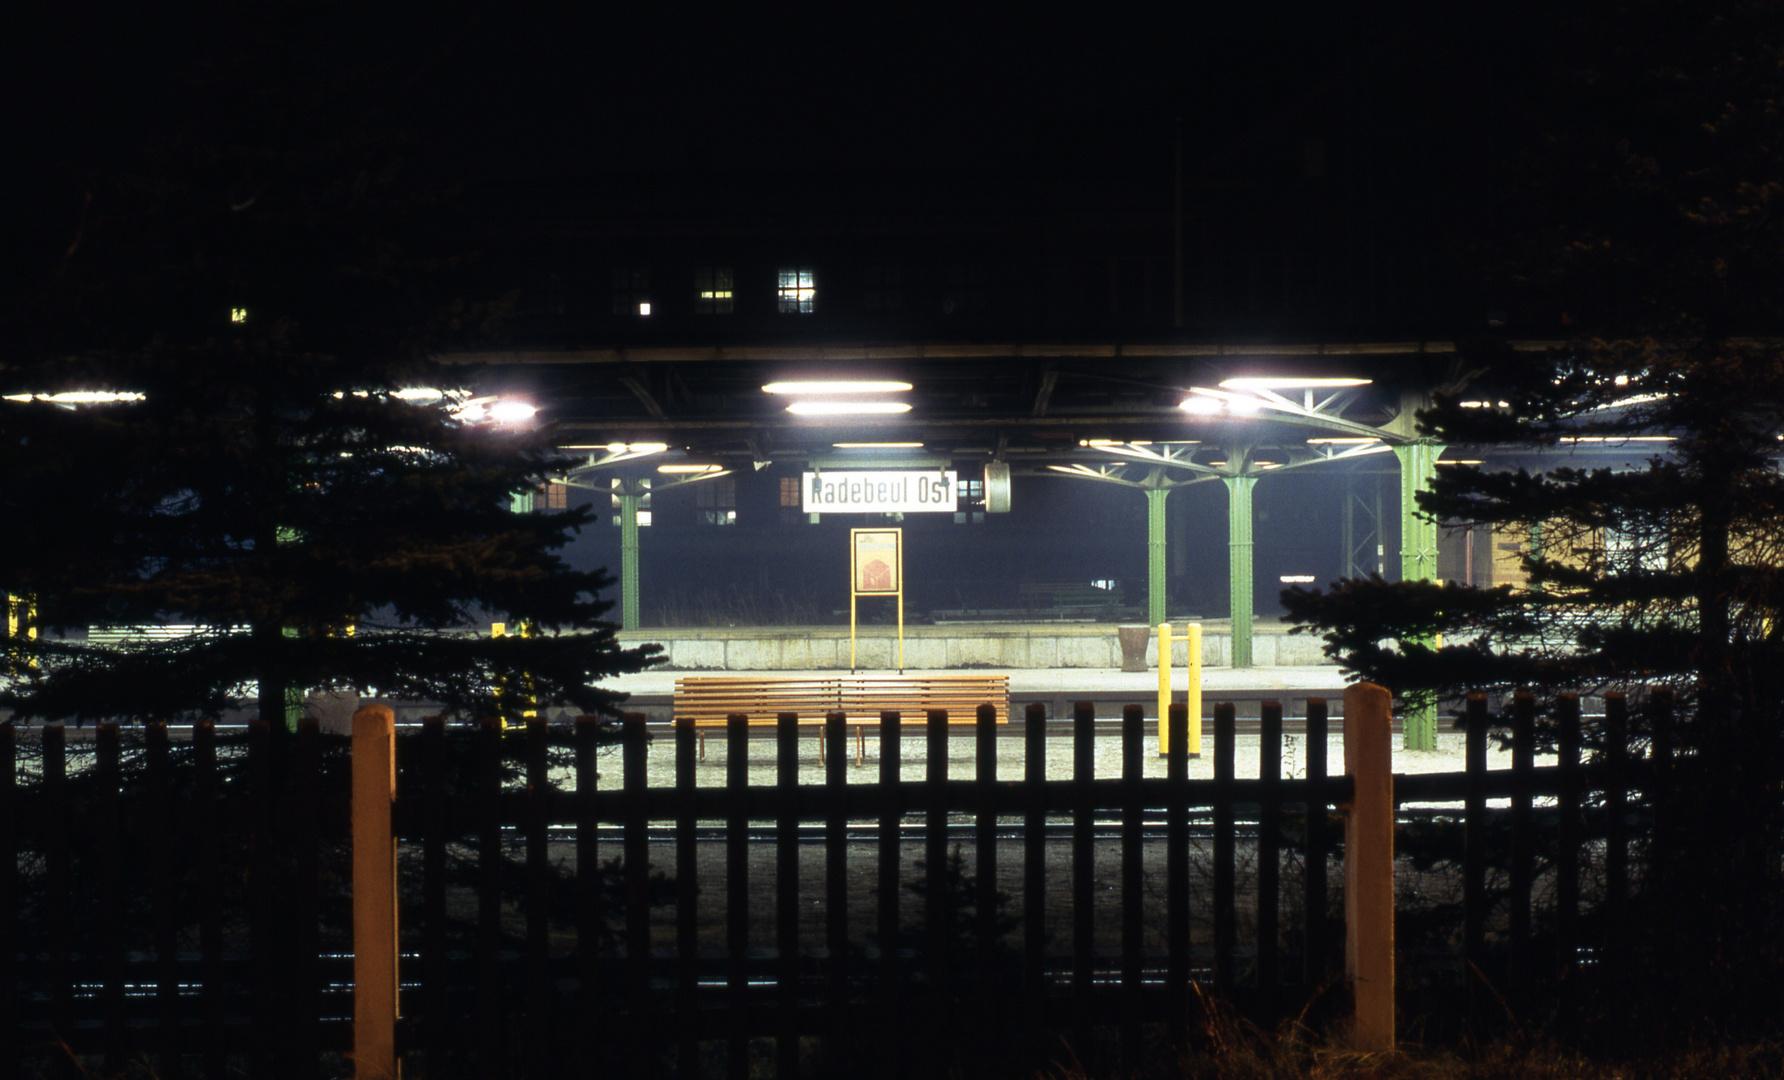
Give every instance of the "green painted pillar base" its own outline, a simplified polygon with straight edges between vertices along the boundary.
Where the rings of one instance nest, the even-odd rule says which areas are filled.
[[[1253,662],[1253,616],[1254,612],[1252,492],[1257,480],[1256,476],[1232,476],[1224,479],[1229,492],[1229,537],[1230,559],[1229,587],[1231,630],[1231,666],[1248,668]]]
[[[1403,736],[1403,748],[1407,750],[1432,751],[1437,750],[1437,710],[1434,703],[1415,706],[1407,706],[1402,708]]]
[[[620,511],[621,537],[621,630],[636,630],[640,628],[639,600],[639,543],[638,516],[642,495],[628,484],[617,497]]]
[[[1401,494],[1401,581],[1434,581],[1438,579],[1438,529],[1436,521],[1418,510],[1417,493],[1431,490],[1436,462],[1445,447],[1440,443],[1423,441],[1393,447],[1400,466]],[[1403,708],[1403,748],[1409,750],[1436,750],[1436,705],[1432,703]],[[1417,643],[1430,647],[1437,643],[1429,639],[1422,639]]]
[[[1170,488],[1159,487],[1146,489],[1148,521],[1148,625],[1155,627],[1168,619],[1166,602],[1167,584],[1167,553],[1166,498],[1170,493]]]

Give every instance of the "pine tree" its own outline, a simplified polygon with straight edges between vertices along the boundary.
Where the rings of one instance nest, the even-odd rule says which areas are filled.
[[[1421,416],[1422,428],[1450,445],[1545,448],[1540,471],[1449,467],[1420,507],[1446,524],[1485,526],[1524,546],[1525,583],[1491,588],[1362,580],[1284,593],[1292,620],[1326,635],[1327,651],[1352,670],[1414,698],[1529,687],[1542,695],[1672,687],[1678,695],[1677,765],[1658,797],[1668,800],[1671,836],[1655,836],[1645,898],[1656,955],[1675,965],[1671,1003],[1696,1018],[1724,1022],[1776,990],[1784,739],[1784,487],[1776,464],[1784,429],[1784,345],[1778,340],[1784,247],[1784,145],[1776,137],[1784,95],[1784,21],[1775,5],[1648,2],[1578,12],[1597,33],[1597,47],[1559,66],[1566,78],[1537,117],[1542,135],[1519,163],[1525,194],[1494,265],[1527,325],[1557,326],[1559,313],[1585,329],[1537,363],[1500,347],[1475,346],[1475,383]],[[1621,447],[1629,459],[1613,468],[1577,463],[1568,452]]]
[[[21,716],[169,718],[219,714],[253,689],[261,716],[282,719],[292,692],[339,686],[438,702],[459,713],[517,713],[542,703],[610,713],[617,695],[594,684],[648,663],[649,649],[621,649],[600,595],[612,578],[571,568],[561,549],[590,518],[588,509],[513,513],[514,499],[562,468],[547,425],[489,423],[462,372],[431,361],[447,344],[491,333],[512,299],[480,282],[430,148],[399,121],[413,71],[348,60],[333,65],[277,13],[263,12],[186,81],[143,91],[162,95],[152,125],[54,160],[8,302],[10,347],[1,374],[0,490],[0,590],[11,596],[19,633],[7,642],[11,678],[0,701]],[[103,648],[57,633],[94,624],[197,624],[202,631],[182,641]],[[125,391],[133,400],[75,405],[19,396]],[[470,631],[493,620],[525,630],[500,639]]]

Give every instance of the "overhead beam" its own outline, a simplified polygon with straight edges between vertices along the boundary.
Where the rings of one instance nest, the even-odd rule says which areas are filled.
[[[884,345],[836,344],[805,346],[710,346],[589,349],[534,349],[455,351],[438,355],[439,362],[469,365],[546,365],[723,362],[858,362],[1019,358],[1195,358],[1422,355],[1455,353],[1457,345],[1449,341],[1331,342],[1288,344],[1011,342],[1000,344],[950,343]],[[1563,342],[1512,342],[1515,351],[1547,351]]]

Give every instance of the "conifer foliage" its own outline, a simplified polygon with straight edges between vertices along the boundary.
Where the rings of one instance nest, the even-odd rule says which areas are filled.
[[[0,704],[27,718],[173,718],[216,714],[252,695],[268,719],[283,718],[289,691],[336,687],[439,702],[466,715],[562,703],[586,712],[610,712],[617,696],[596,684],[647,663],[649,650],[620,648],[601,595],[611,576],[572,569],[561,549],[590,516],[587,508],[513,513],[512,499],[563,468],[545,425],[488,422],[464,371],[432,361],[451,343],[482,340],[498,325],[508,298],[477,279],[452,198],[397,100],[417,72],[344,59],[332,68],[311,42],[266,15],[262,36],[165,86],[146,126],[91,147],[71,146],[49,168],[7,299],[10,339],[0,379],[0,545],[0,591],[10,595],[18,631],[9,641]],[[194,636],[127,647],[96,647],[63,630],[153,624],[197,624]],[[123,391],[132,399],[83,405],[20,396]],[[492,640],[491,620],[521,631]]]

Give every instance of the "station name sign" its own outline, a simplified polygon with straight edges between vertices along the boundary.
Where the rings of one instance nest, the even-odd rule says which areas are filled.
[[[854,471],[804,472],[802,482],[802,511],[808,513],[877,513],[956,512],[958,503],[956,471],[926,471]]]

